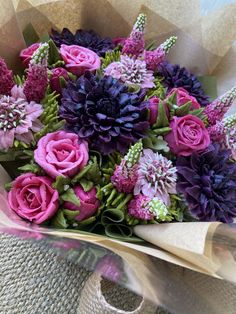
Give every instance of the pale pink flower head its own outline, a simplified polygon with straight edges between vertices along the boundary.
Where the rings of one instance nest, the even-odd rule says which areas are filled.
[[[141,157],[139,162],[138,175],[138,179],[135,186],[134,191],[134,195],[137,195],[141,193],[145,196],[152,198],[157,197],[161,200],[167,205],[171,204],[170,203],[170,198],[169,194],[176,194],[176,187],[177,173],[176,167],[173,166],[172,161],[161,155],[162,154],[155,153],[150,149],[145,149]]]
[[[105,75],[109,76],[113,76],[112,77],[120,80],[128,85],[140,86],[142,88],[151,88],[155,87],[154,80],[153,72],[149,70],[147,70],[145,61],[144,61],[140,59],[131,58],[131,57],[125,55],[121,55],[121,58],[119,62],[114,62],[109,65],[108,66],[104,71]]]
[[[5,151],[12,147],[15,139],[23,142],[29,144],[33,139],[33,132],[38,132],[43,126],[38,118],[39,118],[43,111],[43,109],[41,105],[33,101],[29,102],[26,99],[21,87],[14,86],[11,91],[11,96],[4,96],[0,97],[0,150]]]

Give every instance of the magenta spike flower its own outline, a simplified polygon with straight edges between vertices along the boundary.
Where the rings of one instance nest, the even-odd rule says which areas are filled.
[[[159,64],[164,61],[166,55],[175,44],[178,37],[172,36],[169,38],[156,49],[157,50],[151,51],[145,51],[145,61],[147,65],[147,69],[149,70],[156,71]]]
[[[111,176],[111,181],[116,188],[118,192],[130,193],[133,192],[134,187],[136,183],[138,177],[137,170],[137,164],[139,160],[142,150],[143,149],[142,142],[138,142],[130,148],[128,152],[122,160],[120,164],[116,168],[112,177]]]
[[[153,72],[149,70],[147,70],[145,61],[138,59],[131,58],[127,56],[121,54],[121,58],[119,62],[114,62],[110,64],[107,68],[105,68],[104,72],[106,76],[111,76],[116,79],[120,80],[128,85],[136,85],[141,87],[142,88],[151,88],[155,87],[155,84],[153,83],[154,79]]]
[[[14,86],[11,91],[11,96],[4,96],[0,97],[0,150],[5,151],[12,147],[15,139],[23,142],[29,144],[33,139],[33,132],[38,132],[42,128],[42,124],[38,119],[42,113],[43,109],[41,105],[34,102],[28,103],[23,92],[21,87]]]
[[[146,15],[141,13],[137,18],[137,19],[133,27],[132,31],[130,35],[125,41],[122,49],[122,53],[125,54],[129,55],[136,56],[136,57],[143,53],[145,45],[144,36],[144,32],[147,18]]]
[[[214,100],[213,102],[206,106],[204,112],[208,119],[209,124],[212,125],[216,124],[217,122],[222,120],[225,114],[231,106],[236,98],[236,86],[230,90],[228,91],[223,95]]]
[[[4,60],[1,57],[0,60],[0,95],[10,95],[12,87],[14,86],[14,81],[12,71],[8,69],[6,64]]]
[[[49,47],[47,43],[45,43],[40,46],[34,53],[30,62],[30,63],[27,75],[27,79],[24,85],[24,94],[25,94],[28,101],[32,101],[39,102],[44,98],[46,90],[48,85],[47,62],[48,51]]]
[[[236,114],[233,114],[233,115],[226,117],[223,121],[224,125],[225,143],[225,147],[229,149],[231,149],[232,154],[231,156],[236,162]]]
[[[149,198],[157,197],[161,200],[167,205],[171,204],[170,203],[170,198],[169,194],[176,194],[176,187],[177,173],[176,167],[173,166],[172,161],[168,159],[160,154],[156,153],[149,149],[145,149],[142,156],[140,158],[139,162],[138,175],[138,179],[135,186],[134,191],[134,195],[138,195],[141,191],[145,196],[151,197]]]
[[[225,138],[224,129],[224,125],[223,121],[219,121],[214,125],[212,125],[207,128],[207,130],[210,136],[212,142],[213,141],[220,142],[220,143],[224,142]]]
[[[144,220],[148,221],[154,219],[154,214],[149,210],[149,206],[150,198],[141,194],[140,194],[138,195],[137,195],[129,202],[128,207],[128,214],[133,217],[137,219]]]

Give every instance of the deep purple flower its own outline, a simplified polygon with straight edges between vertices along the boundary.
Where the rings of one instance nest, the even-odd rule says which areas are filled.
[[[192,214],[201,221],[219,221],[229,223],[231,223],[236,215],[236,163],[229,162],[230,150],[220,150],[220,144],[211,144],[204,152],[194,152],[190,157],[179,157],[177,160],[178,179],[177,184],[177,191],[183,193],[186,199]]]
[[[115,46],[111,38],[108,37],[104,38],[100,37],[98,34],[91,30],[89,31],[81,30],[77,30],[75,34],[72,33],[69,29],[65,28],[64,27],[61,33],[56,31],[57,30],[52,30],[52,34],[51,37],[57,46],[59,47],[63,44],[68,45],[76,45],[85,47],[95,52],[100,56],[104,56],[106,51],[112,50]]]
[[[87,72],[75,82],[69,81],[68,85],[63,91],[63,95],[60,108],[60,116],[67,121],[66,128],[71,131],[76,133],[80,137],[88,140],[92,148],[96,149],[104,154],[108,154],[117,151],[125,153],[130,144],[134,143],[144,136],[145,132],[149,128],[148,115],[148,102],[143,101],[145,93],[129,93],[127,88],[124,84],[109,76],[100,78],[89,72]]]
[[[205,106],[210,103],[209,102],[209,98],[205,93],[202,88],[200,81],[196,78],[196,76],[189,72],[186,68],[182,67],[182,68],[178,65],[172,65],[166,61],[159,64],[158,69],[159,74],[163,77],[163,83],[170,91],[172,88],[176,88],[181,87],[188,91],[190,95],[195,97],[199,103],[203,106]]]

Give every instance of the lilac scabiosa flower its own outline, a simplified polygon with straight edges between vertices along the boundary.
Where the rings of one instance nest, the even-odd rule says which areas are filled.
[[[7,67],[6,63],[5,62],[1,57],[0,59],[0,95],[10,95],[12,87],[14,86],[14,81],[12,71],[10,71]]]
[[[144,220],[148,221],[154,219],[160,221],[165,221],[168,215],[168,210],[166,206],[160,199],[156,198],[152,199],[148,197],[141,194],[137,195],[129,202],[128,207],[128,214],[133,217],[137,219]]]
[[[150,198],[157,197],[161,200],[167,205],[171,204],[169,194],[176,194],[176,187],[177,171],[170,160],[160,154],[156,153],[149,149],[145,149],[142,156],[140,157],[138,171],[138,179],[135,186],[134,190],[134,194],[137,195],[141,192],[146,196]]]
[[[104,74],[107,76],[112,76],[112,77],[122,81],[123,82],[128,85],[137,85],[141,87],[142,88],[151,88],[155,87],[154,80],[153,72],[149,70],[147,70],[145,61],[140,59],[136,59],[128,57],[129,56],[122,55],[120,61],[111,63],[106,69],[105,67]]]
[[[48,53],[49,47],[47,43],[44,43],[35,51],[30,62],[27,74],[27,78],[24,85],[24,93],[28,101],[32,101],[39,102],[44,98],[46,90],[48,85],[47,62]]]
[[[166,55],[175,44],[178,37],[172,36],[169,38],[156,49],[153,51],[145,51],[145,61],[147,65],[147,69],[149,70],[156,71],[159,64],[164,61]]]
[[[236,86],[231,89],[208,105],[206,107],[204,111],[204,112],[208,119],[209,124],[212,125],[216,124],[217,122],[222,120],[225,114],[231,106],[236,98]]]
[[[192,215],[202,221],[219,221],[229,223],[231,223],[236,216],[236,163],[232,163],[229,159],[231,152],[230,150],[221,150],[219,144],[211,144],[204,152],[194,152],[190,157],[178,157],[177,162],[178,177],[177,186],[177,191],[184,194]]]
[[[28,102],[25,97],[23,93],[22,88],[16,86],[12,88],[10,96],[4,96],[0,97],[0,150],[6,151],[13,146],[14,138],[28,144],[33,140],[33,132],[38,132],[42,128],[42,124],[38,119],[42,113],[43,109],[41,105],[34,102]]]
[[[132,31],[130,35],[125,41],[122,49],[122,53],[124,54],[131,55],[136,57],[143,53],[145,45],[144,37],[144,33],[147,19],[146,15],[141,13],[137,18],[137,19],[133,27]]]
[[[158,72],[163,78],[163,84],[167,87],[169,92],[172,88],[176,88],[181,87],[188,91],[190,95],[195,97],[200,105],[205,106],[209,104],[209,99],[208,97],[203,90],[200,82],[197,78],[196,76],[191,73],[185,68],[178,65],[173,65],[169,63],[166,60],[158,65]]]
[[[133,190],[136,183],[138,177],[137,170],[137,164],[139,160],[142,150],[142,143],[138,142],[130,148],[128,152],[124,158],[122,159],[121,164],[117,166],[112,177],[111,176],[111,181],[116,188],[118,192],[131,193]]]
[[[75,34],[72,33],[69,29],[65,28],[64,27],[61,33],[60,33],[55,30],[52,30],[52,34],[51,36],[56,45],[59,47],[63,44],[68,45],[75,45],[84,47],[89,49],[93,51],[99,55],[100,56],[104,57],[106,52],[112,50],[115,46],[111,38],[107,37],[103,38],[97,34],[97,33],[92,30],[88,31],[82,30],[81,29],[77,30]]]

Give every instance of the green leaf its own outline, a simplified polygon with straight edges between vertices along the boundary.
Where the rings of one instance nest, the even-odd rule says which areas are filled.
[[[38,41],[39,39],[39,37],[32,24],[30,22],[25,28],[23,32],[23,36],[27,46],[29,46],[34,43]]]
[[[87,173],[92,167],[92,164],[88,164],[87,166],[83,168],[83,170],[78,173],[71,181],[71,182],[73,185],[79,182]]]
[[[91,224],[96,221],[96,217],[95,216],[91,216],[93,217],[90,217],[84,220],[79,222],[78,225],[78,227],[86,226]]]
[[[9,183],[5,183],[4,187],[7,192],[9,192],[11,190],[12,186],[12,182],[7,182]]]
[[[188,102],[181,106],[175,109],[175,115],[179,117],[184,116],[188,114],[192,105],[192,103],[193,102],[189,101]]]
[[[168,98],[168,103],[173,104],[171,105],[176,105],[177,101],[177,92],[173,92]]]
[[[50,39],[48,40],[49,48],[49,52],[48,61],[49,65],[51,65],[57,63],[58,61],[62,61],[62,59],[59,52],[57,47],[52,39]]]
[[[122,211],[117,209],[118,208],[109,208],[102,212],[101,222],[105,225],[105,224],[112,223],[118,223],[123,221],[125,217],[123,212]]]
[[[60,195],[62,193],[65,192],[65,188],[69,188],[70,179],[66,177],[62,176],[57,176],[56,179],[56,181],[52,184],[53,188],[57,190]]]
[[[80,183],[80,184],[83,188],[85,192],[87,192],[92,189],[93,185],[94,185],[93,182],[82,178],[79,183]]]
[[[54,217],[52,218],[51,223],[53,227],[62,229],[66,229],[68,226],[68,224],[65,218],[64,214],[62,210],[58,210],[58,211]]]
[[[153,130],[153,132],[157,135],[164,135],[170,132],[171,130],[171,128],[169,127],[165,127],[161,128],[158,128]]]
[[[36,174],[41,172],[41,168],[36,164],[32,163],[33,164],[27,164],[18,168],[20,171],[25,172],[31,172]]]
[[[66,192],[60,195],[60,198],[61,200],[70,202],[79,207],[80,205],[80,201],[78,197],[76,195],[73,189],[69,188]]]
[[[64,216],[65,217],[69,220],[71,221],[72,219],[72,222],[75,218],[77,216],[81,213],[80,212],[79,210],[73,211],[75,210],[63,209],[62,209]]]
[[[158,106],[158,115],[157,120],[153,127],[156,128],[166,127],[169,126],[169,122],[167,117],[165,107],[163,102],[160,102]]]
[[[49,36],[48,32],[45,33],[41,36],[39,40],[41,43],[45,43],[49,41],[50,39],[50,34]]]

